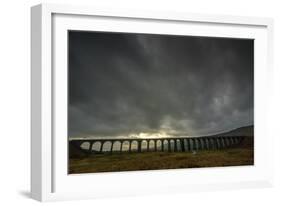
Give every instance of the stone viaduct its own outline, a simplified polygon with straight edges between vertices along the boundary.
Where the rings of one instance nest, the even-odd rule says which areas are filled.
[[[173,137],[165,138],[150,138],[142,139],[138,138],[134,138],[104,139],[78,139],[70,140],[69,144],[87,153],[103,153],[124,152],[158,152],[156,151],[165,152],[188,152],[200,150],[214,150],[232,147],[239,145],[245,137],[241,136],[220,136],[222,137],[214,136],[207,136],[205,137],[183,137],[171,138]],[[93,145],[96,143],[100,144],[99,149],[93,149]],[[113,150],[114,144],[118,143],[120,145],[118,149]],[[106,150],[104,148],[105,143],[110,144],[110,148]],[[124,151],[124,143],[128,147],[126,151]],[[89,148],[82,147],[83,144],[87,144]],[[137,147],[132,151],[132,145]],[[151,148],[150,146],[153,142],[153,147]],[[146,147],[142,146],[145,142]]]

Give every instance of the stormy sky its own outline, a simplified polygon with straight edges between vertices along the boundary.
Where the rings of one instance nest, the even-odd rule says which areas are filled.
[[[125,137],[137,135],[141,133],[152,134],[161,133],[168,136],[188,136],[205,135],[232,129],[242,126],[253,124],[253,108],[254,44],[254,40],[240,39],[199,37],[146,34],[91,32],[69,31],[68,36],[68,76],[68,131],[69,137]]]

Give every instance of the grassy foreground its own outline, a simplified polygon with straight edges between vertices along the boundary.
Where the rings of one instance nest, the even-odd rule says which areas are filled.
[[[231,149],[204,151],[198,151],[194,154],[190,152],[155,152],[133,153],[107,154],[101,154],[93,156],[77,158],[69,158],[69,174],[82,173],[107,172],[120,171],[150,170],[164,169],[187,168],[209,167],[226,166],[254,165],[254,153],[252,148],[232,148]]]

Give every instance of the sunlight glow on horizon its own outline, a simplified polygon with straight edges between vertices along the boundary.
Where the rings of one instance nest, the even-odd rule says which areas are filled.
[[[142,139],[151,138],[162,138],[170,136],[164,132],[154,133],[148,133],[142,132],[138,134],[132,134],[128,136],[131,138],[138,138]]]

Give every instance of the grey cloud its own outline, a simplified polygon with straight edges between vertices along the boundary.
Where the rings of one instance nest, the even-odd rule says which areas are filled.
[[[108,136],[127,135],[133,133],[166,131],[171,135],[190,135],[207,134],[251,124],[253,124],[253,50],[254,40],[197,37],[169,36],[145,34],[133,34],[69,31],[69,88],[68,127],[70,136],[81,136],[85,135],[102,136]]]

